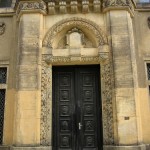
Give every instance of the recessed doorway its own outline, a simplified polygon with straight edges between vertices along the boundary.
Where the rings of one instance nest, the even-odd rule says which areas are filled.
[[[102,150],[103,144],[102,121],[102,117],[100,83],[100,65],[86,65],[84,66],[54,66],[52,75],[53,79],[53,104],[52,102],[53,108],[53,119],[52,117],[53,123],[53,150]]]

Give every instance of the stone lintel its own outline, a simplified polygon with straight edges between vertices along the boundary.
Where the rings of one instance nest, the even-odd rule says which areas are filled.
[[[25,1],[26,0],[22,1],[20,0],[16,6],[16,13],[18,20],[19,20],[22,14],[27,13],[37,13],[46,14],[46,3],[41,0],[37,0]]]

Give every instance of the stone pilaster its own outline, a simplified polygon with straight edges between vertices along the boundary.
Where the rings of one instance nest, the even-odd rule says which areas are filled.
[[[137,119],[136,116],[136,103],[134,89],[135,87],[134,82],[134,78],[133,63],[134,61],[132,57],[132,53],[134,52],[134,43],[132,27],[132,21],[129,13],[125,10],[115,10],[109,12],[110,24],[111,35],[112,43],[113,63],[114,67],[115,83],[115,91],[117,120],[117,124],[118,140],[116,144],[123,145],[136,145],[138,142]]]
[[[40,145],[40,125],[41,103],[41,54],[40,50],[42,41],[43,17],[43,13],[45,6],[43,1],[21,1],[18,5],[18,11],[17,11],[19,18],[19,38],[18,42],[17,65],[18,70],[17,71],[17,80],[18,78],[17,87],[16,104],[14,134],[15,132],[14,144],[18,146],[35,146]]]

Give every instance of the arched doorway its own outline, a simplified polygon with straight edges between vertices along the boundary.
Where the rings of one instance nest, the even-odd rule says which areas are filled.
[[[43,43],[42,66],[42,104],[41,109],[42,107],[41,120],[41,145],[52,145],[51,141],[52,137],[51,130],[52,132],[52,81],[53,83],[52,76],[52,66],[74,65],[90,65],[99,64],[100,67],[98,71],[102,73],[99,80],[101,81],[101,91],[102,103],[103,137],[103,144],[112,144],[114,139],[113,130],[113,120],[112,87],[113,77],[111,63],[111,55],[109,49],[107,37],[102,31],[99,26],[89,20],[81,18],[72,18],[61,21],[50,28],[44,39]],[[74,37],[78,37],[79,41],[75,41],[81,46],[75,47],[71,47],[76,45],[73,43],[68,43],[70,42],[66,37],[74,39]],[[78,34],[73,34],[71,38],[67,34],[72,32],[75,28]],[[87,42],[92,44],[85,46],[83,45]],[[84,37],[86,40],[81,39]]]

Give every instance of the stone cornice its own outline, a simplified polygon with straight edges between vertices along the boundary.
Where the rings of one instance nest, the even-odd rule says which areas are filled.
[[[101,12],[105,12],[111,10],[126,10],[130,12],[132,17],[134,13],[134,10],[135,4],[134,0],[91,0],[85,0],[79,1],[81,0],[77,0],[59,1],[61,2],[57,1],[57,2],[55,1],[49,0],[47,1],[48,5],[48,13],[52,15],[52,14],[63,13],[80,13],[97,12],[95,13]]]
[[[92,12],[96,13],[105,12],[113,9],[114,10],[126,10],[130,12],[133,17],[135,4],[134,0],[91,0],[81,0],[83,1],[77,0],[70,0],[66,1],[66,0],[57,1],[51,0],[47,0],[45,3],[44,0],[20,0],[16,5],[17,10],[16,11],[17,16],[19,16],[19,18],[22,13],[27,13],[36,12],[46,14],[47,12],[46,10],[48,10],[48,15],[49,13],[50,15],[57,14],[82,13],[87,13]]]
[[[19,19],[22,14],[25,13],[32,13],[30,12],[39,13],[46,14],[46,3],[44,1],[40,0],[35,0],[27,1],[23,0],[25,1],[19,1],[16,6],[17,10],[16,9],[16,14],[18,18]]]

